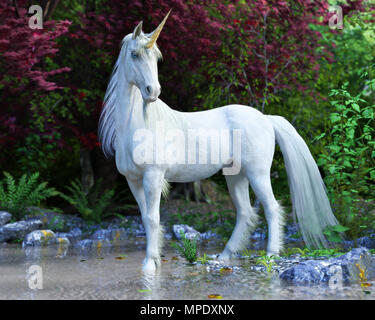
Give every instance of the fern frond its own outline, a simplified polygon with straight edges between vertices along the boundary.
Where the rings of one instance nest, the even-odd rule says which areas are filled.
[[[14,179],[9,173],[4,171],[3,173],[5,177],[5,182],[7,186],[8,192],[8,205],[12,207],[15,199],[16,189],[17,191],[16,183]]]
[[[40,204],[40,202],[56,194],[55,188],[47,188],[47,182],[36,184],[39,177],[39,173],[35,173],[28,177],[26,174],[22,175],[17,184],[14,178],[8,172],[4,172],[5,177],[0,183],[0,206],[8,210],[18,218],[24,214],[26,206],[36,206]],[[7,187],[7,189],[4,188],[4,183]]]
[[[8,205],[8,198],[6,192],[4,188],[4,184],[3,181],[0,181],[0,208],[5,209],[7,209]]]

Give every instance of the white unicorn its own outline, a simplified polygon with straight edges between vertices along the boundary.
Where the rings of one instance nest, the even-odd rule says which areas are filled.
[[[146,256],[143,262],[143,272],[154,272],[160,264],[161,230],[159,211],[161,194],[167,182],[190,182],[209,177],[236,161],[240,169],[238,173],[225,176],[229,191],[237,212],[236,224],[233,232],[223,251],[219,256],[218,260],[227,260],[244,247],[251,231],[256,226],[257,214],[250,204],[249,193],[249,183],[263,207],[268,225],[268,234],[267,255],[278,255],[283,245],[283,211],[274,196],[271,184],[270,171],[275,149],[275,140],[279,145],[284,157],[290,187],[294,218],[298,221],[303,238],[307,245],[316,246],[327,246],[327,242],[323,234],[324,228],[336,225],[337,221],[332,212],[318,168],[305,142],[290,123],[280,116],[265,115],[252,107],[240,105],[229,105],[211,110],[198,112],[180,112],[173,110],[158,98],[161,92],[158,76],[157,62],[161,57],[156,41],[170,13],[152,33],[146,34],[142,32],[142,21],[137,25],[132,34],[125,35],[105,96],[103,108],[99,123],[99,136],[105,156],[115,156],[117,169],[126,179],[140,209],[147,236]],[[142,143],[139,133],[148,131],[155,133],[157,122],[164,122],[168,129],[178,129],[185,134],[203,129],[228,130],[232,138],[234,130],[241,131],[240,148],[241,152],[237,159],[233,151],[226,157],[222,157],[219,162],[203,164],[179,163],[164,162],[160,163],[146,161],[142,163],[134,160],[134,152]],[[187,147],[182,145],[179,151],[183,153],[183,158],[187,159],[189,154],[199,152],[208,152],[210,148],[202,148],[194,144]],[[154,158],[164,151],[165,145],[151,144],[149,150]],[[175,143],[175,148],[179,149],[179,144]]]

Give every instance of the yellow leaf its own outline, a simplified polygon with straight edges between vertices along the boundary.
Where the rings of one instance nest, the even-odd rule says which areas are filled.
[[[222,268],[218,271],[225,273],[223,272],[228,273],[234,272],[233,271],[233,269],[228,267],[223,267],[225,268]]]
[[[215,294],[212,294],[208,295],[208,298],[213,299],[222,299],[222,296],[220,295]]]
[[[361,287],[369,287],[372,285],[369,283],[364,282],[366,283],[361,283]]]

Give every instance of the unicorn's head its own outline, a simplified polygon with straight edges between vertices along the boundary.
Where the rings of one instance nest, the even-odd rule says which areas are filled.
[[[123,52],[124,56],[125,66],[124,64],[126,78],[129,83],[138,87],[142,95],[143,99],[146,103],[156,101],[161,93],[161,87],[158,78],[158,74],[157,61],[161,58],[161,54],[156,44],[156,41],[168,17],[169,13],[167,15],[161,23],[152,33],[146,34],[142,32],[142,21],[135,28],[132,34],[127,35],[124,39],[127,43]]]

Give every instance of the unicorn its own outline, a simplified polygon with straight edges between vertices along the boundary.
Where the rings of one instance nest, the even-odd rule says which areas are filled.
[[[162,229],[159,211],[161,195],[168,189],[168,182],[191,182],[207,178],[223,169],[230,195],[236,210],[236,223],[232,234],[223,251],[217,258],[222,261],[229,260],[246,245],[250,232],[255,228],[258,217],[250,202],[249,191],[250,185],[263,207],[268,226],[267,256],[278,255],[283,247],[284,212],[273,193],[270,176],[276,141],[280,147],[284,158],[289,183],[293,208],[293,216],[307,246],[326,247],[328,243],[323,233],[326,228],[339,224],[333,214],[318,167],[311,154],[307,145],[291,124],[283,117],[272,115],[266,115],[249,106],[233,104],[199,112],[180,112],[172,109],[159,98],[161,88],[158,78],[158,61],[162,56],[156,42],[168,18],[170,11],[158,27],[152,32],[147,34],[142,31],[142,21],[137,25],[132,33],[125,36],[106,91],[98,128],[99,138],[104,154],[108,157],[114,157],[118,171],[125,177],[139,207],[146,233],[146,256],[143,262],[142,270],[147,273],[154,273],[160,265],[160,255],[162,239]],[[182,133],[182,139],[189,131],[210,130],[226,130],[232,139],[235,131],[240,131],[240,153],[236,153],[233,140],[229,139],[227,156],[220,157],[219,161],[203,163],[174,162],[135,161],[134,152],[144,140],[141,133],[154,133],[161,121],[167,128]],[[213,148],[212,141],[204,148],[195,143],[186,145],[177,141],[174,146],[186,160],[190,154],[207,153]],[[165,144],[156,144],[154,138],[147,149],[153,158],[164,152]],[[239,169],[234,173],[225,174],[225,169],[236,164]]]

